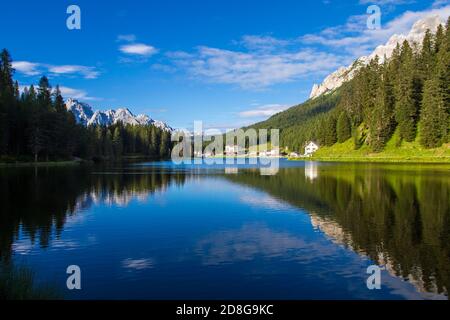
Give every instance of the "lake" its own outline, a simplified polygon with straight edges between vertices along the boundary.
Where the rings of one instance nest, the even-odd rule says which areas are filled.
[[[33,271],[36,282],[53,286],[67,299],[447,299],[450,285],[450,166],[297,162],[282,160],[277,175],[261,175],[257,165],[216,166],[194,165],[177,166],[170,162],[134,163],[100,167],[0,168],[0,263],[4,265],[25,266]],[[82,289],[69,291],[66,287],[68,265],[78,265],[81,270]],[[381,267],[381,290],[369,290],[366,283],[368,277],[367,268],[373,264]]]

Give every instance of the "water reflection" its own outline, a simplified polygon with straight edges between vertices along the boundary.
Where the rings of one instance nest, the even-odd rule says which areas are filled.
[[[259,168],[228,168],[210,172],[202,168],[176,170],[162,165],[145,167],[105,168],[0,169],[0,259],[2,263],[10,263],[14,254],[28,256],[33,253],[39,255],[49,251],[82,254],[82,249],[102,247],[102,252],[91,250],[102,265],[111,264],[110,276],[124,271],[124,278],[151,279],[155,297],[171,296],[169,274],[174,283],[189,276],[204,277],[204,283],[210,282],[211,268],[218,268],[226,281],[226,274],[236,272],[225,267],[233,264],[243,272],[248,263],[262,260],[257,268],[252,264],[253,271],[271,278],[275,274],[287,276],[292,283],[310,281],[329,283],[331,277],[353,278],[357,269],[362,267],[361,261],[347,254],[355,252],[362,258],[386,267],[388,273],[414,285],[416,291],[432,295],[447,295],[450,282],[450,170],[421,167],[398,167],[386,165],[342,165],[307,162],[294,166],[290,162],[275,175],[261,175]],[[88,224],[94,213],[93,207],[112,212],[128,212],[123,216],[108,215],[101,221],[108,224]],[[259,291],[257,282],[239,279],[251,291],[247,297]],[[81,235],[68,232],[77,225],[87,226]],[[273,278],[272,287],[278,285],[284,278]],[[208,298],[199,286],[198,297]],[[309,297],[305,291],[292,297]],[[165,204],[159,209],[153,205],[159,201]],[[269,264],[274,270],[261,271]],[[366,293],[357,292],[356,297],[365,297]],[[306,224],[300,213],[309,218]],[[316,233],[326,236],[324,242]],[[184,288],[178,288],[181,299]]]
[[[125,207],[134,199],[144,201],[157,191],[161,191],[172,185],[183,185],[186,176],[181,173],[150,171],[145,175],[129,174],[121,170],[92,172],[90,168],[19,168],[0,169],[0,200],[2,208],[0,215],[0,260],[9,261],[13,248],[19,252],[27,252],[37,241],[41,248],[47,248],[51,239],[53,247],[63,246],[68,247],[76,247],[75,243],[62,243],[58,240],[66,224],[86,217],[81,214],[95,204]],[[25,236],[31,240],[31,244],[26,244],[15,241]]]
[[[315,162],[309,162],[309,161],[305,163],[305,177],[310,180],[312,181],[316,179],[318,176],[318,164]]]
[[[429,168],[404,168],[400,170],[394,166],[368,165],[339,165],[316,167],[314,163],[306,163],[304,170],[300,169],[281,169],[279,175],[264,179],[250,171],[233,177],[227,177],[235,182],[261,189],[275,197],[308,211],[311,217],[312,225],[325,234],[336,243],[344,245],[386,267],[390,273],[414,284],[419,292],[424,292],[447,295],[450,282],[450,178],[448,167],[442,171],[434,171]]]

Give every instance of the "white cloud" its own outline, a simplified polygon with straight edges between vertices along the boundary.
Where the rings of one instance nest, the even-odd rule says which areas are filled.
[[[87,92],[83,90],[79,89],[70,88],[70,87],[61,86],[60,88],[61,94],[64,98],[71,98],[79,100],[90,101],[101,100],[98,98],[89,96]]]
[[[59,88],[64,99],[66,99],[71,98],[83,101],[96,101],[101,100],[103,99],[95,97],[89,96],[89,95],[85,90],[72,88],[64,86],[59,86]],[[25,88],[29,89],[30,85],[20,85],[19,88],[19,92],[23,92]],[[37,88],[38,84],[35,84],[34,87]]]
[[[275,38],[271,36],[249,35],[245,35],[240,42],[242,44],[247,48],[251,50],[260,50],[267,51],[274,50],[278,48],[287,46],[290,42],[287,40],[283,40]]]
[[[415,3],[417,1],[415,0],[360,0],[359,4],[381,5],[379,6],[388,5],[399,5]]]
[[[96,68],[77,65],[63,65],[59,66],[49,66],[48,68],[49,72],[58,75],[64,74],[68,75],[72,74],[81,74],[84,78],[89,79],[94,79],[98,77],[99,76],[99,72],[94,69]]]
[[[132,42],[136,41],[136,36],[133,34],[125,34],[123,35],[118,35],[117,37],[117,41],[120,42],[124,41],[125,42]]]
[[[129,44],[121,46],[119,49],[122,53],[133,55],[144,56],[148,57],[155,54],[159,51],[158,50],[152,46],[141,43],[132,43],[134,44]]]
[[[432,6],[432,7],[437,8],[443,7],[449,5],[450,0],[435,0]]]
[[[254,109],[244,111],[239,113],[239,116],[244,118],[265,117],[269,117],[285,110],[289,107],[285,105],[275,104],[269,104],[267,105],[260,106]]]
[[[17,61],[12,63],[12,67],[17,71],[29,76],[33,76],[37,75],[41,73],[39,70],[39,64],[26,61]]]
[[[416,21],[430,15],[439,15],[442,20],[446,20],[450,14],[450,6],[447,1],[447,6],[441,7],[435,7],[422,11],[407,11],[387,23],[382,24],[382,28],[378,30],[369,30],[366,26],[366,15],[350,17],[345,25],[328,28],[317,34],[309,34],[301,37],[300,39],[303,43],[311,45],[320,45],[328,48],[332,50],[342,49],[354,58],[367,54],[374,50],[378,45],[383,44],[394,34],[407,34],[410,30]]]
[[[340,58],[333,54],[307,49],[298,51],[281,53],[255,52],[241,52],[208,47],[203,46],[198,48],[196,52],[192,54],[181,52],[170,53],[168,57],[172,59],[177,66],[185,70],[194,77],[217,83],[233,84],[248,89],[255,89],[262,88],[277,84],[291,81],[314,74],[326,74],[341,65],[343,61]]]
[[[35,76],[50,73],[54,76],[64,75],[81,76],[87,79],[93,79],[97,78],[101,74],[93,67],[84,66],[78,65],[52,65],[48,64],[31,62],[27,61],[17,61],[12,64],[13,68],[22,73],[28,76]]]
[[[279,39],[266,35],[247,35],[233,43],[245,47],[240,50],[234,50],[204,46],[200,46],[190,52],[179,51],[166,53],[173,66],[188,73],[192,78],[215,83],[236,85],[245,89],[260,89],[283,83],[311,77],[316,77],[328,74],[340,67],[349,64],[359,57],[369,54],[378,46],[384,44],[393,34],[405,34],[409,32],[413,24],[422,17],[439,14],[444,21],[450,13],[450,5],[443,7],[441,0],[437,0],[434,7],[421,11],[407,11],[391,21],[386,22],[382,21],[382,28],[378,30],[368,30],[367,25],[368,14],[350,16],[344,25],[331,26],[317,33],[304,35],[294,39]],[[410,2],[408,0],[395,1],[390,0],[374,0],[379,4],[397,4]],[[364,4],[366,0],[360,1]],[[164,69],[159,66],[160,71]]]

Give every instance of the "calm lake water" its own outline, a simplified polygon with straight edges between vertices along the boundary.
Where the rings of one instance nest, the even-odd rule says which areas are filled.
[[[37,282],[54,285],[68,299],[421,299],[446,299],[450,281],[450,166],[307,163],[282,161],[279,173],[273,176],[261,175],[258,168],[249,166],[234,167],[176,166],[169,162],[133,164],[106,168],[85,167],[77,168],[0,168],[0,263],[29,267],[34,273]],[[66,267],[77,264],[82,269],[82,291],[66,290]],[[367,267],[374,264],[382,266],[381,290],[367,290]]]

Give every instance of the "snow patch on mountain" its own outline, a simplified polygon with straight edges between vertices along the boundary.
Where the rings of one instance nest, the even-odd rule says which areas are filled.
[[[87,104],[79,102],[76,100],[72,99],[68,99],[66,102],[66,109],[74,114],[75,118],[77,122],[86,126],[92,117],[93,117],[94,113],[91,107]]]
[[[395,34],[390,38],[386,44],[378,46],[369,56],[363,56],[359,58],[351,65],[347,67],[342,67],[333,73],[326,77],[322,84],[314,84],[310,96],[311,99],[316,98],[324,94],[329,93],[338,88],[344,83],[352,79],[361,67],[368,64],[377,56],[379,57],[381,63],[383,63],[385,56],[388,60],[392,55],[398,43],[400,46],[406,39],[410,44],[412,46],[420,46],[427,30],[429,30],[434,33],[440,24],[444,24],[439,15],[431,15],[417,21],[407,35]]]
[[[66,109],[74,114],[77,123],[87,126],[99,125],[103,126],[107,126],[119,123],[120,122],[126,125],[153,125],[163,130],[170,131],[174,131],[169,125],[164,122],[152,119],[147,115],[140,114],[136,116],[127,108],[120,108],[116,110],[98,111],[93,111],[92,107],[86,104],[70,98],[66,102]]]

